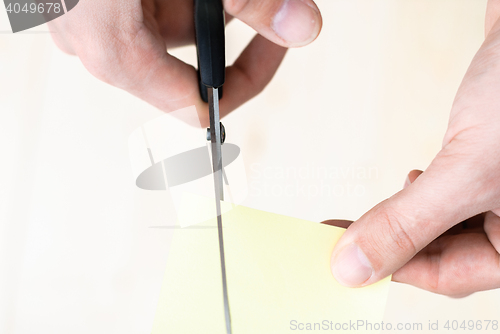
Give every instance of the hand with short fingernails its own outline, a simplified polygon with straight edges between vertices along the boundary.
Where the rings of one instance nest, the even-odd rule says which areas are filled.
[[[82,1],[71,11],[56,20],[49,22],[56,44],[65,52],[79,57],[86,68],[96,77],[112,85],[126,90],[167,113],[195,105],[203,128],[208,126],[208,105],[200,99],[196,69],[169,54],[169,49],[194,43],[194,17],[193,0],[92,0]],[[221,116],[226,115],[262,91],[272,78],[285,55],[287,48],[307,45],[317,37],[322,27],[322,20],[320,12],[313,0],[223,0],[228,22],[233,18],[238,18],[259,32],[236,61],[227,68],[224,97],[220,103]]]

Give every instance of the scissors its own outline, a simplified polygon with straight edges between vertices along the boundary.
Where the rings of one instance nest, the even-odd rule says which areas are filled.
[[[194,17],[196,41],[198,60],[198,70],[200,94],[203,100],[209,104],[210,127],[207,132],[207,139],[211,141],[212,160],[216,205],[218,236],[221,267],[223,298],[226,329],[227,334],[231,334],[231,321],[229,305],[227,283],[221,211],[221,202],[224,198],[223,189],[223,177],[222,154],[221,146],[225,139],[225,129],[220,121],[219,110],[219,101],[222,97],[222,89],[225,79],[225,20],[222,0],[194,0]]]

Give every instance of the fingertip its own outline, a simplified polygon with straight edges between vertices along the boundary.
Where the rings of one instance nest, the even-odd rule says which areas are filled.
[[[322,19],[320,11],[313,0],[278,0],[274,1],[264,0],[224,0],[224,7],[229,14],[244,22],[256,30],[260,34],[274,43],[287,48],[304,46],[310,43],[316,39],[320,32],[322,27]]]
[[[423,171],[419,170],[412,170],[408,175],[409,178],[411,183],[413,183],[422,173],[423,175]]]
[[[285,0],[275,16],[274,16],[271,27],[278,37],[284,41],[283,46],[290,47],[301,47],[309,44],[317,38],[322,28],[322,18],[319,10],[313,1],[291,0]]]
[[[328,225],[341,228],[347,228],[354,222],[347,220],[329,220],[321,222],[321,224]]]
[[[423,172],[424,171],[418,170],[412,170],[407,176],[405,180],[405,182],[403,188],[404,189],[411,185]]]

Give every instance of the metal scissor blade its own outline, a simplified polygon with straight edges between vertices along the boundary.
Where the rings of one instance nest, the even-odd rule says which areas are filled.
[[[212,156],[212,162],[213,168],[216,203],[217,220],[219,244],[219,248],[221,265],[222,282],[224,306],[227,334],[231,334],[231,321],[229,307],[227,283],[224,248],[220,201],[223,200],[223,185],[222,164],[221,141],[221,136],[219,110],[219,94],[218,89],[209,87],[208,90],[208,98],[210,121]]]

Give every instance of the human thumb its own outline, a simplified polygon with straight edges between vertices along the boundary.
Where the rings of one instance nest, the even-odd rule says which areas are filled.
[[[319,34],[322,26],[322,18],[319,9],[313,0],[223,0],[224,6],[226,12],[244,22],[253,28],[260,34],[275,43],[284,47],[297,47],[306,45],[312,42]]]
[[[350,287],[358,287],[372,284],[393,273],[411,259],[415,254],[448,229],[461,221],[481,212],[483,203],[475,200],[476,188],[474,181],[462,175],[474,165],[473,161],[457,163],[451,153],[442,151],[425,172],[404,189],[376,206],[351,225],[333,249],[331,261],[332,274],[340,284]]]

